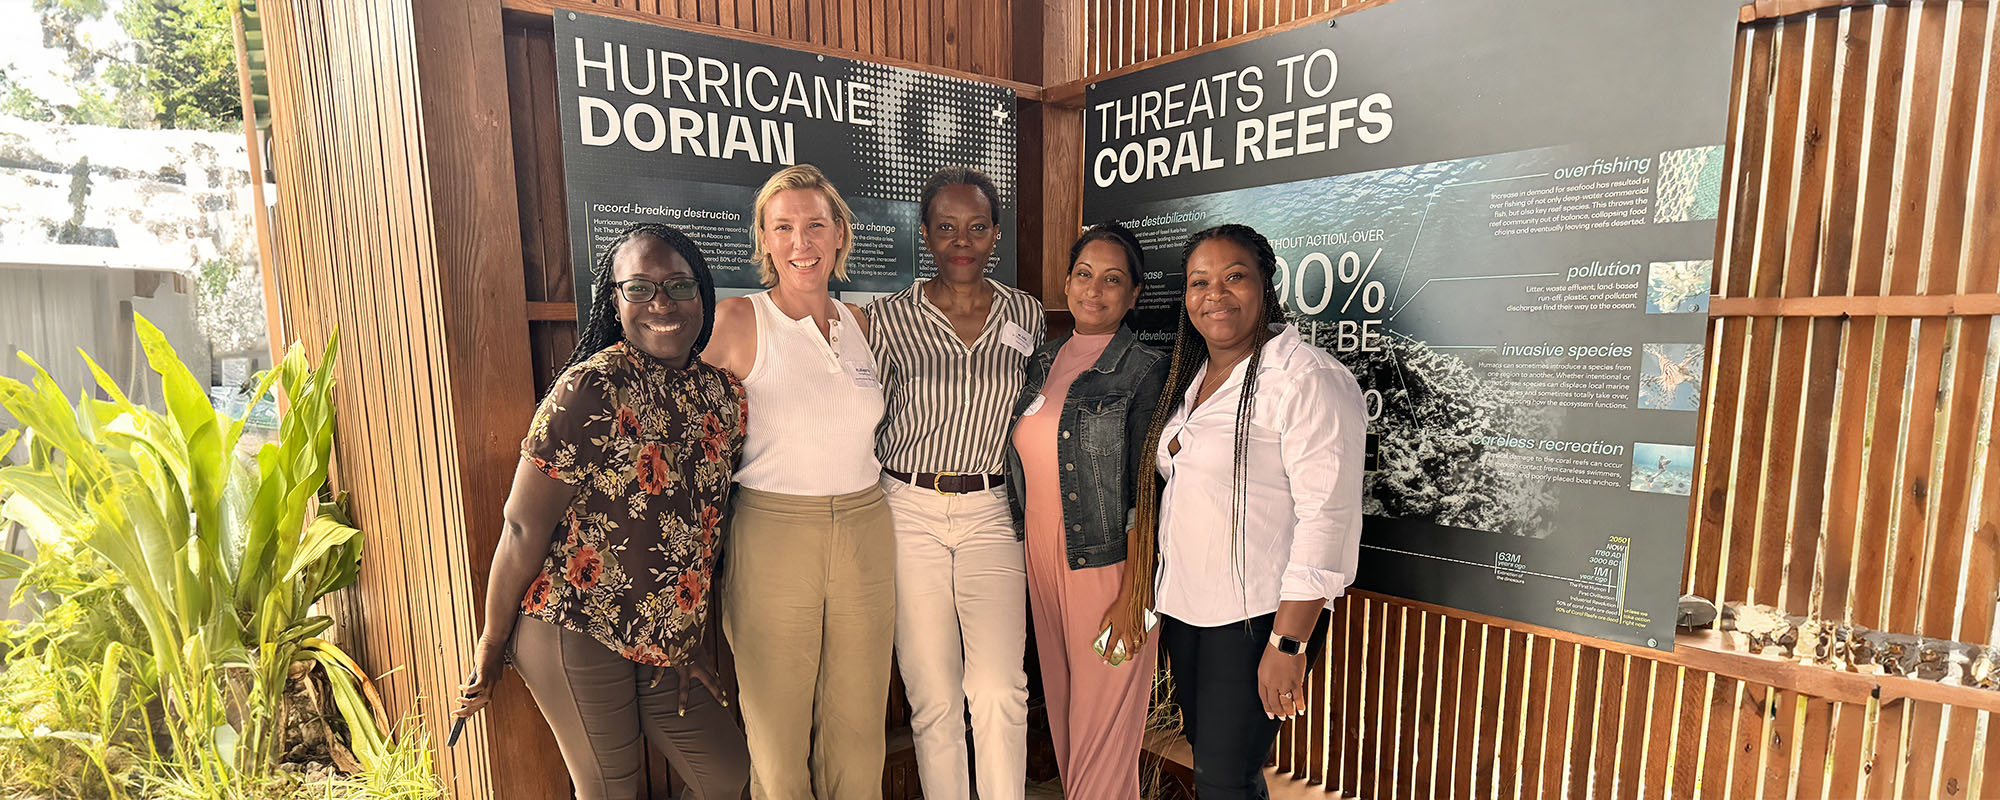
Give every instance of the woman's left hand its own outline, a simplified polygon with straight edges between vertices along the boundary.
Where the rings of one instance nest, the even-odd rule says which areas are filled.
[[[1307,664],[1306,654],[1285,655],[1273,647],[1266,646],[1257,671],[1259,696],[1268,717],[1280,719],[1299,715],[1305,712],[1304,680]]]

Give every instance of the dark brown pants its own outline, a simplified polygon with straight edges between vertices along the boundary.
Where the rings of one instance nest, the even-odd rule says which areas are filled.
[[[702,685],[691,686],[685,714],[680,714],[677,672],[628,661],[589,636],[522,615],[513,638],[513,661],[553,730],[579,800],[634,800],[645,789],[645,742],[650,739],[688,786],[683,797],[699,800],[737,800],[743,796],[750,769],[743,734],[729,710],[721,706]]]

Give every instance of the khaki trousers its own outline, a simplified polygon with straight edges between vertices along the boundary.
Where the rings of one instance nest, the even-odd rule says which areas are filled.
[[[741,706],[751,761],[751,794],[757,800],[858,800],[881,797],[886,709],[896,610],[896,546],[890,512],[878,487],[832,497],[803,497],[736,488],[726,552],[723,623],[735,656]]]

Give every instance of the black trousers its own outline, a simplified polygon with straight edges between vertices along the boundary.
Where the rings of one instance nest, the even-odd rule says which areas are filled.
[[[1264,800],[1269,794],[1262,772],[1283,720],[1267,718],[1258,692],[1257,671],[1272,631],[1275,614],[1268,614],[1218,627],[1194,626],[1163,616],[1161,641],[1173,682],[1174,698],[1182,713],[1185,735],[1192,747],[1197,797],[1201,800]],[[1306,652],[1309,671],[1321,653],[1329,622],[1329,612],[1321,612]]]

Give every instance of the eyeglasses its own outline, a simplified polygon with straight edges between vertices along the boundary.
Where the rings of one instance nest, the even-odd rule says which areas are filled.
[[[630,279],[613,284],[626,301],[632,303],[644,303],[652,301],[658,293],[663,292],[667,298],[676,301],[688,301],[696,298],[699,291],[699,284],[696,279],[689,277],[679,277],[660,282],[639,278]]]

